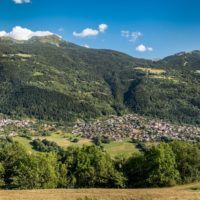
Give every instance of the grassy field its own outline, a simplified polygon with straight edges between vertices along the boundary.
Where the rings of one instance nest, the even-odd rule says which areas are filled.
[[[115,141],[116,142],[112,142],[109,144],[105,144],[104,147],[107,152],[113,157],[117,156],[121,154],[125,155],[126,156],[131,156],[134,152],[138,151],[133,143],[129,142],[130,141],[125,141],[121,142]]]
[[[165,70],[161,69],[150,68],[136,67],[135,69],[140,71],[144,71],[143,72],[152,74],[157,75],[165,74],[167,72]]]
[[[105,144],[103,145],[105,149],[111,156],[112,157],[122,154],[126,156],[130,156],[138,149],[136,149],[134,144],[127,140],[123,141],[114,141],[108,144]],[[47,139],[47,140],[56,142],[58,145],[64,148],[66,148],[69,146],[80,146],[84,144],[89,145],[93,144],[92,143],[91,140],[82,138],[80,138],[79,142],[75,143],[69,141],[68,137],[71,135],[67,134],[56,134],[56,133],[49,136],[44,136],[36,137],[32,137],[32,141],[34,139],[41,139],[39,140]],[[25,146],[28,151],[35,151],[31,148],[33,147],[30,145],[31,140],[28,139],[23,137],[17,136],[18,137],[14,137],[14,140],[19,142]]]
[[[132,189],[128,190],[108,189],[68,189],[46,190],[34,190],[20,191],[16,190],[12,191],[6,190],[0,190],[0,200],[200,200],[200,190],[194,188],[200,188],[198,183],[194,185],[190,185],[171,188],[159,189]]]

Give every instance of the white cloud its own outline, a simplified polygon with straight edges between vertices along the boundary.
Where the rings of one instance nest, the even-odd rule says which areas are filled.
[[[108,25],[106,24],[100,24],[99,27],[99,32],[103,33],[108,29]]]
[[[143,52],[149,51],[153,51],[153,48],[151,47],[146,47],[146,46],[142,44],[136,47],[136,51]]]
[[[80,32],[73,32],[73,36],[81,38],[94,37],[100,34],[100,33],[104,33],[108,28],[108,25],[106,24],[100,24],[98,28],[98,31],[97,29],[87,28]]]
[[[143,35],[142,34],[141,32],[131,32],[128,30],[122,30],[121,32],[121,36],[129,39],[130,42],[134,42],[139,38]]]
[[[132,42],[136,41],[138,38],[142,36],[142,33],[140,32],[132,32],[130,37],[131,37],[129,41]]]
[[[149,50],[147,51],[153,51],[153,48],[151,47],[146,48]]]
[[[87,37],[91,37],[96,36],[100,33],[98,32],[100,31],[89,28],[84,29],[82,32],[77,33],[79,32],[73,32],[73,35],[76,37],[84,38]]]
[[[7,35],[8,34],[4,31],[0,31],[0,37],[3,37]]]
[[[27,3],[31,3],[31,0],[13,0],[14,3],[19,4]]]
[[[146,46],[145,46],[142,44],[136,47],[137,52],[138,51],[141,52],[145,52],[146,50]]]
[[[83,46],[83,47],[88,48],[89,48],[91,47],[87,44],[86,44],[84,45]]]
[[[121,32],[121,36],[124,37],[129,38],[130,36],[130,32],[128,31],[122,30]]]
[[[0,37],[10,37],[16,40],[28,40],[33,37],[36,36],[40,37],[45,36],[52,35],[54,34],[48,31],[37,31],[35,32],[30,30],[26,28],[22,28],[21,26],[17,26],[13,28],[11,32],[0,31]]]

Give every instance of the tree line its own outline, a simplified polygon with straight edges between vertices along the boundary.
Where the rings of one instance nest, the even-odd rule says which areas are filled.
[[[42,152],[30,152],[23,147],[20,143],[8,139],[0,142],[0,187],[4,189],[21,189],[66,188],[127,188],[150,187],[164,187],[193,182],[200,181],[200,146],[197,144],[186,142],[175,141],[167,143],[162,143],[149,146],[145,148],[141,148],[139,153],[135,153],[131,157],[127,158],[123,156],[119,156],[113,159],[102,148],[95,145],[78,147],[69,147],[65,150],[61,148],[57,148],[55,144],[44,140],[42,144],[35,140],[34,145],[36,150],[39,143]],[[51,144],[54,147],[50,148]]]

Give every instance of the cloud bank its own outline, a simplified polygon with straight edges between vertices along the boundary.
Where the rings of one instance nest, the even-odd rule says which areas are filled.
[[[100,33],[104,33],[108,28],[108,25],[106,24],[100,24],[98,28],[98,31],[97,29],[87,28],[85,29],[80,32],[73,32],[73,36],[81,38],[94,37],[100,34]]]
[[[36,32],[29,30],[31,29],[24,28],[20,26],[17,26],[13,28],[11,32],[1,31],[0,32],[0,37],[10,37],[16,40],[28,40],[35,36],[41,37],[43,36],[47,36],[52,35],[54,34],[48,31],[36,31]]]

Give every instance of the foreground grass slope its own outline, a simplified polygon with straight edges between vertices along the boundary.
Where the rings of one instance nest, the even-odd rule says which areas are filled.
[[[171,188],[159,189],[134,189],[128,190],[106,189],[72,189],[66,190],[62,189],[56,190],[34,190],[20,191],[16,190],[12,191],[6,190],[0,190],[0,199],[5,200],[47,200],[45,199],[52,200],[85,200],[87,196],[88,199],[95,200],[170,200],[200,200],[200,190],[196,190],[193,188],[198,188],[199,184],[192,184],[194,185],[189,185]]]

